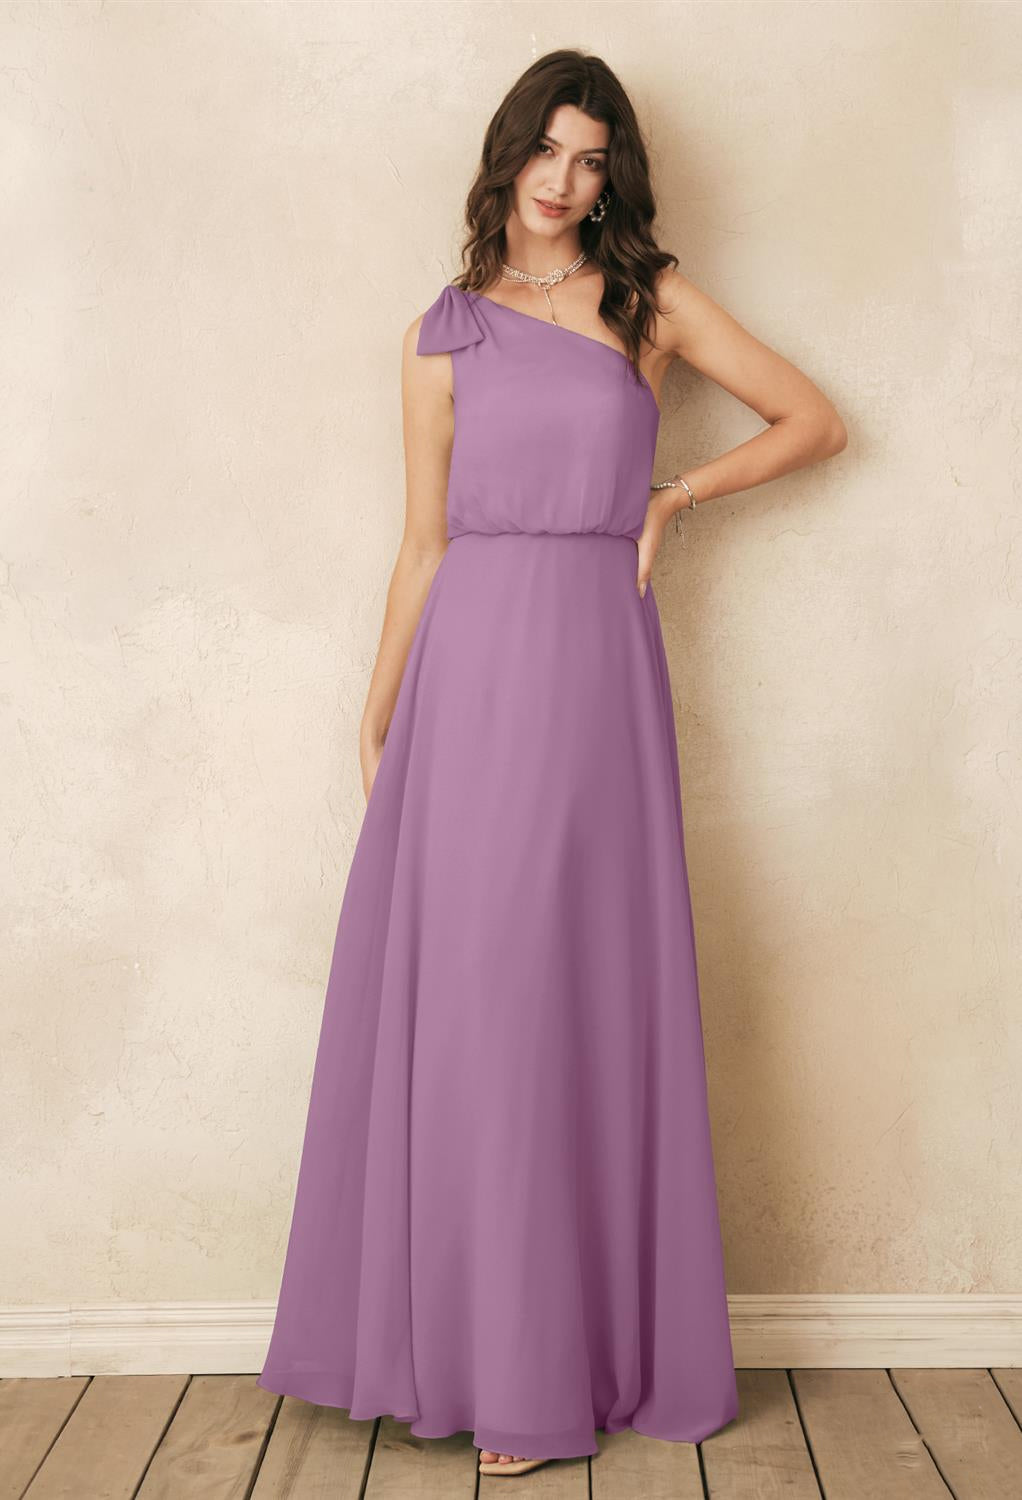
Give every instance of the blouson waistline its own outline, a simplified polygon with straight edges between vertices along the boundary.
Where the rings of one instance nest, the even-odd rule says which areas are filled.
[[[447,537],[448,542],[469,538],[504,539],[510,538],[557,539],[573,539],[597,537],[621,541],[638,541],[638,536],[628,532],[623,533],[591,528],[575,530],[535,530],[513,529],[489,531],[477,530],[469,530],[456,533]]]

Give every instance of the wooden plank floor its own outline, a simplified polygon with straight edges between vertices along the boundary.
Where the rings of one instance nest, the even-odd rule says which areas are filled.
[[[633,1433],[597,1434],[598,1456],[557,1461],[528,1475],[508,1478],[480,1477],[470,1431],[442,1439],[419,1439],[389,1417],[354,1423],[341,1411],[274,1395],[256,1386],[255,1375],[109,1376],[0,1380],[0,1500],[348,1500],[495,1500],[503,1494],[558,1500],[908,1500],[1022,1500],[1022,1369],[760,1370],[738,1371],[741,1412],[738,1420],[698,1445],[665,1442]]]

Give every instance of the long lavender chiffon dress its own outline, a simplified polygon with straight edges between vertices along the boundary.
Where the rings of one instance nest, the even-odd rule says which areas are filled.
[[[670,681],[653,590],[637,594],[637,545],[648,502],[660,413],[651,389],[612,346],[448,284],[422,318],[418,355],[452,354],[456,417],[447,502],[449,542],[421,612],[341,902],[275,1327],[258,1385],[366,1418],[388,1413],[428,1438],[470,1429],[477,1447],[538,1458],[596,1454],[596,1428],[695,1443],[735,1418],[738,1407],[723,1271]]]

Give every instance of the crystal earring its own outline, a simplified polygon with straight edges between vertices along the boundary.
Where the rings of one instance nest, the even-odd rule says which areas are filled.
[[[606,207],[610,200],[610,195],[609,190],[604,190],[594,204],[587,216],[589,218],[595,222],[601,222],[605,216],[606,212]]]

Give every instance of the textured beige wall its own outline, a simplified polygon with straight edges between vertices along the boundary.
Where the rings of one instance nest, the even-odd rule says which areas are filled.
[[[9,4],[2,9],[2,660],[5,1204],[3,1302],[275,1296],[336,915],[363,808],[356,736],[403,514],[398,352],[403,329],[457,270],[458,220],[488,114],[519,70],[552,46],[580,45],[603,54],[631,90],[652,143],[662,236],[694,280],[822,385],[846,419],[850,445],[835,461],[704,507],[679,540],[670,529],[653,573],[674,683],[730,1291],[1013,1292],[1019,1285],[1020,654],[1022,537],[1016,496],[1019,202],[1010,167],[1018,116],[1019,7],[921,4],[491,5]],[[699,462],[759,429],[759,418],[678,366],[669,375],[657,473]]]

